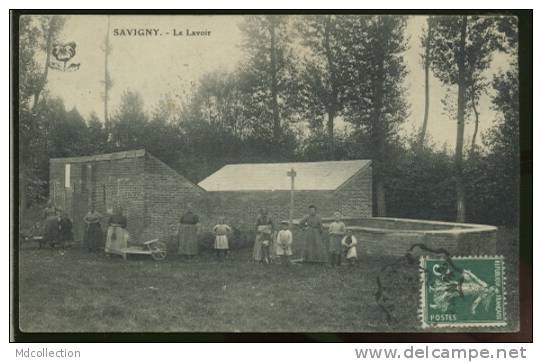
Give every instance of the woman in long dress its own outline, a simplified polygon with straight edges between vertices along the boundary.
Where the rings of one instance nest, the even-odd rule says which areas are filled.
[[[326,246],[322,236],[323,231],[321,218],[316,213],[316,207],[313,205],[309,205],[309,214],[300,221],[300,227],[304,228],[305,238],[303,253],[303,262],[318,262],[325,263],[328,262]]]
[[[267,209],[261,208],[256,223],[256,236],[253,249],[253,260],[257,262],[269,262],[269,260],[264,260],[264,256],[262,250],[263,244],[265,240],[269,241],[273,232],[274,226],[272,219],[268,215]]]
[[[93,252],[97,251],[100,246],[103,245],[103,234],[100,222],[102,218],[101,214],[95,210],[95,206],[93,205],[88,213],[84,216],[83,221],[85,222],[86,226],[85,240],[87,244],[88,250],[89,252]]]
[[[178,241],[178,254],[192,258],[193,256],[198,254],[198,237],[197,239],[199,224],[199,219],[198,215],[192,212],[191,208],[191,204],[187,204],[187,211],[181,216],[177,235]]]
[[[58,237],[59,226],[58,221],[59,223],[58,209],[53,205],[52,201],[48,201],[47,205],[43,212],[44,218],[45,219],[44,224],[45,227],[44,234],[45,241],[51,246],[54,246],[57,241]]]
[[[110,218],[108,224],[107,239],[105,247],[105,252],[111,254],[116,254],[121,256],[126,259],[126,255],[125,251],[128,245],[129,235],[128,231],[126,230],[127,224],[127,218],[123,215],[121,207],[116,207],[114,214]]]

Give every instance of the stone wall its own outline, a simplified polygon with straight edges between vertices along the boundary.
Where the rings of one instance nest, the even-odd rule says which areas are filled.
[[[348,228],[352,230],[358,241],[358,256],[404,256],[412,245],[421,244],[433,249],[445,249],[452,255],[460,256],[477,255],[496,255],[496,236],[497,228],[493,226],[473,224],[441,222],[422,220],[383,218],[363,218],[361,219],[350,219],[344,220]],[[305,239],[304,231],[295,225],[293,229],[294,237],[294,253],[300,257]],[[327,241],[328,237],[327,232],[323,231],[323,239]],[[425,254],[420,249],[417,254]]]

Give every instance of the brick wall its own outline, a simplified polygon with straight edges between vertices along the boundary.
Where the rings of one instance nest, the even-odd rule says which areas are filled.
[[[372,207],[371,169],[368,167],[348,180],[342,187],[335,191],[295,191],[294,198],[294,218],[300,218],[307,214],[309,205],[314,204],[318,210],[318,214],[324,217],[330,217],[338,209],[344,216],[357,217],[371,217]],[[247,191],[243,192],[231,191],[208,192],[217,198],[217,208],[216,212],[224,215],[229,223],[243,230],[252,230],[260,208],[266,207],[275,222],[288,219],[289,215],[290,191]]]
[[[145,222],[145,227],[140,238],[143,241],[155,238],[168,238],[175,234],[180,216],[184,213],[187,202],[191,202],[193,206],[193,211],[198,214],[204,227],[207,227],[212,221],[210,216],[213,210],[211,199],[204,190],[195,185],[185,178],[151,155],[147,155],[145,163],[145,200],[147,216]]]
[[[123,207],[124,212],[128,219],[128,229],[131,234],[136,235],[140,234],[144,227],[145,217],[144,180],[144,158],[128,158],[119,160],[86,162],[70,162],[70,187],[65,187],[65,166],[67,162],[60,160],[51,160],[50,167],[50,179],[49,188],[50,196],[58,207],[68,211],[74,223],[74,237],[78,240],[82,240],[84,228],[83,218],[90,206],[94,202],[98,211],[105,215],[112,210],[114,205],[119,204]],[[103,224],[104,228],[108,218],[104,218]]]
[[[267,208],[270,216],[276,223],[282,220],[288,219],[289,213],[290,193],[287,191],[260,191],[256,192],[208,192],[217,198],[217,206],[215,214],[224,216],[229,224],[246,231],[254,229],[259,210],[263,207]],[[311,204],[315,204],[319,210],[319,213],[328,215],[337,209],[338,204],[332,191],[299,191],[295,193],[295,204],[294,217],[300,218],[307,213],[307,207]]]
[[[219,215],[224,215],[228,223],[242,230],[252,231],[260,208],[266,207],[276,223],[289,217],[290,191],[235,192],[206,192],[183,177],[159,160],[147,153],[144,157],[105,161],[83,162],[71,162],[71,187],[65,188],[65,162],[59,159],[50,161],[50,193],[56,204],[69,212],[74,222],[76,239],[82,239],[84,227],[82,218],[93,201],[97,209],[104,214],[111,212],[114,205],[119,202],[128,218],[128,229],[132,236],[133,242],[141,242],[155,238],[165,238],[174,234],[180,217],[188,202],[192,203],[195,212],[200,216],[203,228],[208,229],[215,224]],[[305,215],[310,204],[316,205],[321,216],[331,216],[337,209],[346,216],[357,217],[371,216],[372,203],[371,180],[371,170],[367,167],[335,191],[295,191],[294,219]]]
[[[336,194],[339,205],[339,210],[344,216],[355,217],[368,217],[372,216],[372,168],[369,164],[337,189]]]
[[[70,188],[65,188],[65,162],[59,159],[50,161],[50,195],[58,207],[67,210],[74,222],[74,232],[76,240],[82,240],[84,229],[83,218],[93,201],[98,211],[105,215],[110,213],[117,203],[121,205],[128,220],[128,227],[132,243],[140,243],[150,239],[167,237],[174,234],[180,216],[183,212],[187,202],[192,202],[194,209],[200,216],[203,223],[211,223],[209,216],[213,209],[209,196],[201,189],[148,153],[142,157],[105,161],[83,162],[70,162]],[[108,217],[104,217],[103,228],[105,229]]]

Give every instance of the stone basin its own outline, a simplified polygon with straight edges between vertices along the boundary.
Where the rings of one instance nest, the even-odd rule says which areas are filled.
[[[488,225],[437,221],[413,219],[372,217],[368,218],[352,218],[346,217],[342,219],[350,230],[351,229],[358,240],[358,255],[393,256],[403,256],[410,247],[416,244],[422,244],[432,249],[444,248],[452,255],[496,255],[496,237],[497,227]],[[300,257],[305,239],[304,231],[299,228],[299,220],[294,220],[293,232],[294,236],[294,253]],[[332,219],[323,217],[325,231]],[[326,230],[323,235],[327,243],[328,236]]]

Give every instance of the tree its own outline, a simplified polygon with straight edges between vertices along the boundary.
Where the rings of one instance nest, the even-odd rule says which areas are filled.
[[[470,95],[468,101],[471,109],[474,116],[474,128],[472,137],[471,141],[470,152],[471,157],[473,156],[476,150],[476,143],[479,127],[479,115],[478,106],[481,95],[485,93],[489,83],[483,80],[477,79],[480,77],[474,77],[471,81],[466,92]]]
[[[113,145],[112,151],[127,150],[143,148],[161,160],[173,167],[178,167],[180,163],[180,158],[185,155],[185,140],[181,131],[179,122],[175,120],[177,110],[168,98],[162,99],[152,113],[151,117],[145,112],[143,99],[138,92],[126,90],[121,97],[121,103],[111,119],[111,138]],[[166,104],[170,104],[173,108],[161,107]]]
[[[28,173],[27,191],[29,204],[43,202],[47,196],[49,176],[49,158],[85,155],[91,148],[89,144],[88,130],[84,119],[75,108],[67,111],[62,99],[42,95],[35,111],[35,117],[38,121],[36,125],[36,137],[32,141],[32,156],[28,165],[26,165]]]
[[[18,71],[19,81],[19,168],[19,188],[20,196],[19,200],[21,215],[29,204],[27,194],[32,188],[31,182],[42,183],[32,174],[36,156],[40,155],[38,144],[40,134],[41,120],[38,114],[38,107],[47,82],[52,47],[64,25],[65,19],[59,16],[20,16],[19,21],[19,67]],[[45,61],[41,65],[43,57]]]
[[[519,102],[520,92],[519,85],[518,52],[517,45],[518,39],[517,18],[510,16],[498,18],[498,30],[503,37],[501,50],[509,54],[512,60],[509,69],[505,70],[494,76],[491,84],[495,93],[492,99],[493,109],[499,114],[494,126],[485,134],[484,142],[488,149],[487,163],[492,184],[491,205],[495,205],[495,209],[507,211],[498,213],[498,223],[517,225],[519,217],[520,156],[520,121]]]
[[[477,83],[480,87],[483,77],[483,71],[489,67],[494,50],[498,48],[498,39],[495,26],[495,19],[490,17],[470,16],[440,16],[435,18],[433,33],[433,45],[431,49],[432,68],[436,77],[446,85],[457,87],[457,129],[454,161],[455,165],[456,219],[460,222],[465,221],[466,206],[465,201],[465,191],[463,167],[463,154],[465,119],[465,113],[469,103],[469,94],[471,104],[475,104],[476,96],[475,89]]]
[[[520,134],[519,113],[519,80],[517,66],[494,77],[492,84],[496,93],[492,100],[494,109],[500,114],[495,126],[486,134],[485,143],[489,150],[487,160],[491,174],[496,186],[493,190],[493,196],[496,200],[495,205],[506,212],[502,213],[500,221],[504,223],[517,224],[519,219],[519,206],[520,164],[520,147],[519,138]]]
[[[86,122],[87,128],[87,134],[86,149],[84,153],[89,155],[94,154],[105,153],[109,151],[107,143],[108,138],[108,134],[107,130],[104,126],[104,122],[102,122],[96,113],[92,112],[88,118]]]
[[[159,101],[152,113],[150,119],[146,124],[146,135],[143,146],[155,156],[172,167],[180,170],[183,174],[185,172],[180,168],[181,160],[186,153],[186,141],[180,127],[180,114],[181,110],[179,106],[171,95],[165,95]]]
[[[144,110],[144,103],[141,95],[137,92],[126,90],[121,97],[121,104],[111,120],[111,140],[116,150],[124,150],[142,147],[146,136],[146,125],[148,117]]]
[[[390,170],[387,180],[389,186],[387,196],[389,216],[412,218],[440,220],[454,219],[455,215],[455,199],[453,195],[454,185],[452,178],[454,172],[452,158],[448,153],[445,147],[439,147],[431,141],[430,137],[426,137],[425,146],[420,148],[419,141],[419,135],[413,135],[402,139],[395,149],[396,155],[393,163],[387,166]]]
[[[244,95],[240,85],[241,81],[241,77],[238,72],[227,73],[220,71],[202,75],[199,85],[193,94],[184,116],[186,122],[190,123],[197,122],[205,122],[212,126],[231,133],[240,138],[244,139],[255,133],[256,127],[247,120],[245,114],[245,110],[246,102],[243,101]]]
[[[348,70],[348,85],[345,97],[345,119],[354,126],[355,137],[362,143],[364,139],[370,142],[370,151],[366,154],[357,156],[368,157],[374,160],[373,170],[376,193],[377,216],[386,216],[386,182],[387,164],[391,163],[392,153],[388,152],[393,148],[397,138],[398,127],[406,119],[408,108],[404,98],[405,91],[403,86],[406,70],[402,54],[406,49],[406,41],[404,33],[406,25],[406,18],[401,16],[350,16],[345,19],[347,23],[343,33],[346,66]]]
[[[247,54],[247,58],[240,70],[242,74],[241,84],[243,92],[243,100],[245,104],[245,116],[254,127],[258,127],[259,134],[271,144],[279,145],[291,119],[293,113],[288,104],[294,77],[293,59],[289,45],[289,36],[288,17],[276,15],[267,15],[263,16],[247,16],[240,27],[244,35],[243,47]]]
[[[111,53],[112,49],[110,38],[110,16],[107,16],[107,22],[106,33],[103,47],[104,55],[104,78],[103,82],[104,86],[104,120],[106,132],[109,134],[110,130],[110,124],[108,104],[109,102],[109,91],[112,87],[112,80],[109,71],[109,57]]]
[[[255,118],[255,112],[262,109],[253,103],[256,98],[246,94],[248,87],[246,83],[252,81],[252,76],[239,71],[230,72],[217,71],[202,76],[189,101],[182,110],[179,121],[182,135],[183,151],[179,166],[188,177],[195,181],[199,181],[227,163],[238,162],[252,162],[275,161],[287,159],[291,160],[296,144],[294,135],[288,130],[281,130],[280,147],[275,148],[271,154],[268,149],[271,143],[269,123],[262,122],[259,118]]]
[[[335,137],[334,132],[335,120],[342,110],[343,93],[345,85],[343,70],[341,66],[342,48],[341,40],[343,37],[341,25],[341,16],[331,15],[311,15],[299,17],[296,24],[302,44],[309,50],[304,59],[299,83],[301,90],[297,92],[299,99],[298,109],[302,114],[304,119],[308,119],[312,128],[318,129],[322,127],[324,114],[326,116],[325,127],[327,135],[328,153],[326,158],[335,159]]]
[[[19,108],[29,110],[32,106],[30,102],[40,82],[41,74],[40,68],[36,58],[36,54],[40,49],[39,45],[41,34],[39,29],[36,25],[35,19],[30,16],[21,16],[19,19],[19,62],[18,66],[19,94]]]
[[[419,146],[423,147],[425,140],[425,136],[427,131],[429,114],[430,95],[429,88],[429,82],[431,62],[431,49],[433,34],[433,18],[428,16],[427,23],[427,28],[421,40],[424,48],[424,55],[422,56],[422,60],[424,68],[425,82],[425,95],[424,116],[422,126],[419,137]]]
[[[65,18],[60,16],[53,15],[51,16],[40,16],[38,19],[40,25],[43,41],[41,48],[45,53],[45,61],[43,66],[43,70],[41,78],[35,88],[33,107],[34,109],[38,104],[39,98],[46,85],[48,77],[48,73],[50,65],[50,57],[52,52],[52,48],[58,37],[65,23]]]

